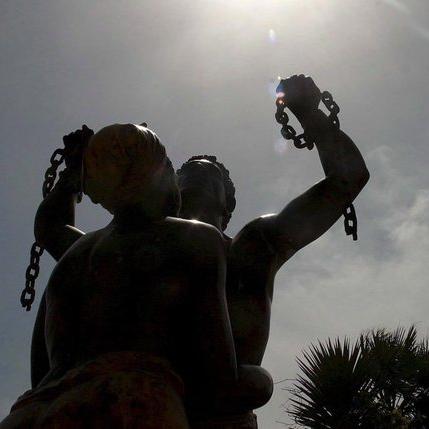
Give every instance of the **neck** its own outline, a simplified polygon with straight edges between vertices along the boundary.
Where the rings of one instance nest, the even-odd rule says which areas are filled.
[[[223,217],[217,213],[214,213],[213,210],[209,209],[188,210],[183,208],[180,212],[180,217],[185,219],[189,219],[196,220],[209,224],[215,227],[222,232],[222,227]]]
[[[149,223],[161,220],[166,217],[157,207],[151,206],[145,206],[141,204],[139,205],[135,205],[125,206],[115,210],[114,214],[113,223],[121,226],[130,227],[137,227]]]

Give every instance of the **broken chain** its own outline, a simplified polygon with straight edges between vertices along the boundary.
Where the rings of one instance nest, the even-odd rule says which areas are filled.
[[[285,96],[277,98],[276,103],[277,109],[275,115],[276,121],[282,126],[281,130],[281,134],[284,139],[293,141],[295,147],[301,149],[307,147],[308,151],[314,148],[314,143],[306,133],[297,134],[296,130],[289,123],[289,116],[285,111],[286,105]],[[338,116],[340,109],[337,103],[333,99],[332,95],[328,91],[324,91],[321,95],[321,100],[329,112],[329,119],[335,130],[340,130],[340,122]],[[353,204],[349,204],[343,211],[344,219],[344,224],[346,235],[352,235],[353,240],[357,241],[357,216]]]
[[[35,283],[40,271],[40,258],[45,250],[36,240],[33,244],[30,251],[30,263],[26,270],[25,277],[25,286],[21,294],[20,300],[22,307],[26,308],[26,312],[30,310],[35,298]],[[63,141],[65,147],[56,149],[50,157],[50,165],[45,172],[44,177],[44,181],[42,187],[42,194],[45,199],[54,187],[60,165],[65,162],[67,157],[71,156],[72,147],[69,146],[69,136],[64,136]],[[88,139],[94,132],[85,125],[82,125],[83,139]],[[80,198],[78,197],[78,202]]]

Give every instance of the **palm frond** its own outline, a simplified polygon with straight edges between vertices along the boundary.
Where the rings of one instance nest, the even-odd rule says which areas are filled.
[[[419,341],[415,325],[407,329],[398,327],[393,333],[381,328],[362,333],[355,344],[351,344],[349,339],[329,339],[325,342],[310,346],[297,361],[300,371],[293,388],[291,402],[292,406],[288,413],[295,418],[296,424],[315,429],[338,429],[359,428],[372,429],[429,428],[429,340]]]
[[[303,358],[297,359],[298,365],[303,375],[298,376],[295,386],[295,393],[291,400],[293,408],[290,412],[295,418],[297,423],[306,425],[310,427],[331,428],[335,422],[342,421],[343,426],[356,423],[356,409],[362,401],[367,402],[367,398],[370,394],[371,380],[367,377],[368,371],[363,366],[363,362],[358,344],[351,345],[349,339],[345,339],[342,343],[338,338],[333,341],[329,339],[326,343],[319,342],[317,346],[313,345],[308,350],[303,352]]]

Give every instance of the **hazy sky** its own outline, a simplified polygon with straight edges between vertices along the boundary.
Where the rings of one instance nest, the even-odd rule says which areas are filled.
[[[356,336],[361,330],[380,326],[392,328],[416,323],[422,335],[429,335],[428,301],[429,253],[429,147],[429,2],[425,0],[209,0],[87,1],[44,0],[36,1],[0,0],[0,59],[1,199],[2,203],[0,259],[2,263],[0,318],[0,417],[6,415],[12,402],[29,386],[29,359],[30,339],[37,306],[28,314],[18,304],[32,238],[33,217],[40,199],[43,173],[53,150],[62,144],[62,136],[85,123],[95,129],[114,122],[146,122],[160,135],[176,168],[191,155],[205,153],[216,154],[230,170],[237,189],[238,205],[227,232],[236,233],[244,224],[259,215],[280,210],[289,200],[323,177],[316,151],[298,150],[282,143],[274,116],[273,90],[277,76],[305,73],[312,76],[322,90],[329,89],[340,107],[342,128],[354,139],[367,161],[372,178],[356,202],[359,224],[359,242],[353,242],[344,234],[342,222],[287,263],[277,277],[273,307],[271,336],[263,364],[277,381],[294,378],[297,368],[295,357],[312,342],[332,336]],[[258,412],[261,429],[281,428],[288,419],[283,409],[290,381],[278,383],[270,403]],[[101,209],[85,201],[78,208],[77,224],[86,231],[104,226],[110,218]],[[52,259],[46,254],[37,286],[37,304],[52,268]]]

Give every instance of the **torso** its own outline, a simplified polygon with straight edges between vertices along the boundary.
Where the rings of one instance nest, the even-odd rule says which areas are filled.
[[[189,320],[189,298],[191,291],[192,259],[191,254],[186,252],[188,239],[182,228],[184,221],[169,220],[144,231],[122,231],[117,228],[108,227],[95,233],[89,234],[79,241],[70,249],[59,263],[48,285],[48,309],[55,305],[55,295],[69,293],[61,288],[61,281],[64,276],[72,276],[68,286],[72,289],[70,305],[74,305],[75,317],[74,334],[76,338],[76,355],[74,364],[85,361],[102,353],[123,350],[143,351],[167,358],[175,367],[188,358],[182,355],[188,347],[184,346]],[[67,260],[79,260],[79,269],[70,273]],[[49,328],[47,332],[48,347],[52,350],[59,346],[48,344],[54,340],[49,338]]]
[[[174,234],[173,228],[168,226],[160,230],[145,233],[125,234],[115,231],[108,233],[97,242],[92,252],[85,277],[81,309],[82,313],[89,315],[81,323],[80,330],[91,332],[84,339],[88,352],[114,349],[125,350],[135,349],[169,357],[173,350],[177,350],[177,342],[186,320],[187,307],[190,282],[189,277],[183,268],[183,253],[178,252],[178,240],[168,240],[168,235]]]

